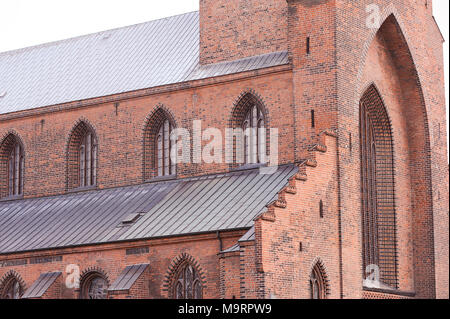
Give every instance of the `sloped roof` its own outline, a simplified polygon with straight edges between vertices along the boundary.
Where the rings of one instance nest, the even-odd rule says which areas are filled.
[[[299,169],[294,165],[280,166],[274,174],[262,175],[258,169],[187,179],[152,183],[135,186],[86,192],[49,197],[0,202],[0,254],[121,241],[211,232],[222,230],[243,229],[252,227],[255,216],[265,211],[267,205],[276,200],[278,192],[287,185],[288,181]],[[132,213],[141,213],[140,217],[132,223],[122,223]]]
[[[126,267],[115,281],[108,289],[110,291],[125,291],[130,289],[145,270],[150,264],[138,264],[136,265],[132,265]]]
[[[199,12],[192,12],[163,19],[74,38],[18,50],[0,53],[0,114],[3,114],[86,99],[105,96],[193,80],[269,67],[288,63],[287,52],[281,52],[205,67],[199,65]]]
[[[52,272],[50,273],[44,273],[39,276],[39,277],[32,285],[24,294],[21,298],[24,299],[34,298],[38,298],[42,297],[45,293],[61,274],[63,273],[59,272]]]
[[[242,242],[255,240],[255,228],[253,225],[252,228],[251,228],[240,238],[238,242]]]
[[[237,241],[239,242],[235,244],[229,248],[222,251],[222,253],[224,253],[235,252],[240,251],[240,243],[243,242],[250,241],[254,241],[256,237],[255,236],[255,227],[253,226]]]

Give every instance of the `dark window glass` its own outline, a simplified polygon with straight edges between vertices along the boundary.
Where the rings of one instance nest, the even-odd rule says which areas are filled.
[[[311,274],[310,281],[310,287],[311,299],[325,299],[326,297],[325,289],[325,285],[323,277],[320,271],[317,266],[315,266]]]
[[[362,235],[363,247],[363,270],[370,273],[372,268],[378,269],[380,284],[386,285],[391,288],[398,288],[397,273],[396,228],[394,165],[393,143],[391,125],[381,97],[375,88],[371,87],[365,94],[361,101],[360,108],[361,174],[362,221],[363,229]],[[367,272],[363,279],[368,275]]]
[[[171,146],[172,148],[170,135],[172,132],[173,127],[167,119],[161,125],[158,131],[158,134],[156,138],[156,145],[155,149],[157,150],[156,162],[157,172],[158,176],[166,176],[175,174],[176,165],[173,164],[170,156]]]
[[[80,187],[92,186],[96,185],[97,155],[97,145],[96,140],[93,134],[88,131],[83,137],[80,144],[79,149],[79,165],[80,183]]]
[[[23,180],[24,160],[23,149],[19,143],[15,143],[11,149],[8,158],[8,192],[9,196],[18,196],[23,194]]]
[[[20,299],[23,294],[23,290],[19,282],[14,278],[13,278],[9,280],[5,286],[4,290],[2,293],[1,298],[4,299]]]
[[[202,299],[202,287],[201,283],[200,278],[195,268],[188,264],[181,268],[176,279],[174,296],[178,299]]]
[[[85,299],[106,299],[107,297],[108,285],[107,281],[101,276],[99,275],[92,275],[87,278],[83,284],[82,291],[82,298]]]

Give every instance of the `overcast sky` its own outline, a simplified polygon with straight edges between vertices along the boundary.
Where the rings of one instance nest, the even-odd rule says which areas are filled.
[[[167,1],[145,0],[0,0],[0,52],[21,48],[47,42],[59,40],[81,35],[134,24],[187,12],[198,10],[199,0],[171,0]],[[433,0],[434,14],[444,36],[446,40],[445,48],[447,78],[447,101],[449,101],[448,92],[449,40],[449,0]],[[447,106],[447,125],[449,124]]]

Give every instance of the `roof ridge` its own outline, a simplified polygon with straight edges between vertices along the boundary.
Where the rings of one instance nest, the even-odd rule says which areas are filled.
[[[43,43],[10,50],[0,52],[0,58],[7,56],[11,56],[31,51],[37,49],[54,46],[63,43],[77,40],[94,36],[95,35],[100,35],[106,33],[135,27],[168,19],[174,18],[200,12],[198,11],[189,11],[191,12],[182,13],[175,15],[156,19],[125,26],[108,29],[96,32],[89,33],[72,37]]]

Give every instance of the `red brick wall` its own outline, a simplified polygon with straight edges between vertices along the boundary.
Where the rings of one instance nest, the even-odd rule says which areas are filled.
[[[147,267],[145,271],[140,275],[129,290],[125,291],[118,291],[108,292],[108,298],[111,299],[149,299],[152,297],[149,292],[151,288],[151,282],[149,278],[150,274],[150,267]]]
[[[335,37],[334,33],[335,21],[335,1],[310,1],[288,0],[288,12],[289,52],[292,60],[293,70],[292,80],[293,84],[293,92],[292,101],[294,109],[295,119],[294,133],[296,137],[295,154],[296,161],[308,157],[307,151],[311,144],[311,139],[324,130],[337,128],[336,117],[337,102],[336,97],[336,88]],[[311,110],[315,115],[315,124],[313,129],[311,121]],[[309,53],[307,53],[307,38],[309,38],[310,46]]]
[[[62,256],[62,260],[41,264],[29,264],[20,266],[0,267],[0,279],[11,270],[16,271],[25,282],[25,290],[31,286],[41,273],[56,271],[61,271],[63,274],[53,286],[51,291],[47,292],[46,297],[55,298],[60,293],[65,298],[79,298],[79,290],[70,289],[66,288],[65,284],[67,277],[66,266],[72,264],[80,266],[81,275],[92,269],[99,271],[105,275],[110,285],[114,282],[126,266],[145,263],[149,263],[150,267],[144,275],[140,277],[127,295],[119,295],[125,298],[129,296],[133,298],[168,298],[166,277],[170,272],[169,268],[173,263],[174,259],[183,254],[188,254],[198,265],[204,276],[203,285],[203,298],[220,298],[219,285],[219,256],[220,244],[216,234],[208,235],[188,236],[170,239],[147,240],[130,244],[111,244],[107,245],[62,249],[32,253],[17,254],[13,256],[0,256],[0,260],[18,260],[27,259],[33,256],[45,257],[52,256]],[[245,232],[225,233],[221,235],[224,247],[228,247],[236,242]],[[149,247],[149,253],[137,255],[126,255],[126,249],[131,247]]]
[[[261,240],[261,270],[264,274],[264,297],[289,298],[310,298],[309,279],[313,268],[317,262],[321,262],[325,270],[328,280],[328,298],[340,298],[340,280],[339,267],[340,263],[339,248],[339,223],[336,154],[336,137],[326,136],[327,152],[315,152],[316,167],[301,167],[301,175],[307,177],[306,181],[294,178],[290,185],[296,190],[295,194],[284,192],[281,196],[287,208],[274,207],[274,222],[262,219],[257,222],[260,226],[260,236],[257,231],[257,239]],[[319,203],[321,199],[323,203],[323,218],[320,217]]]
[[[240,297],[240,287],[241,279],[239,275],[240,273],[240,251],[225,253],[220,256],[220,298],[227,299],[236,299]]]
[[[62,293],[64,283],[63,282],[63,276],[59,276],[55,281],[47,290],[43,295],[41,298],[42,299],[60,299],[61,297],[61,291]]]
[[[225,129],[229,124],[233,110],[240,96],[245,92],[253,92],[258,95],[268,115],[267,122],[269,126],[279,129],[279,151],[281,163],[293,162],[293,152],[294,138],[292,134],[293,120],[293,112],[291,106],[292,85],[290,73],[282,72],[268,75],[244,78],[238,81],[224,82],[200,87],[129,99],[122,101],[116,110],[114,103],[95,104],[89,107],[56,112],[10,120],[0,121],[0,140],[12,130],[18,134],[23,141],[25,153],[24,197],[32,197],[66,193],[66,153],[68,140],[73,128],[81,119],[89,123],[96,132],[98,140],[98,157],[97,180],[98,188],[107,188],[142,183],[144,179],[143,150],[144,145],[143,138],[148,117],[161,104],[171,112],[178,127],[184,127],[192,132],[192,120],[202,120],[203,129],[214,126],[223,132],[223,146],[225,150]],[[228,164],[179,164],[177,171],[179,177],[216,173],[228,170]],[[203,146],[210,142],[203,140]]]
[[[250,56],[279,51],[287,50],[287,5],[285,0],[200,0],[200,64],[206,64],[234,60]]]
[[[241,251],[240,254],[240,295],[240,299],[257,299],[260,295],[260,290],[258,286],[258,278],[260,275],[258,272],[256,265],[257,261],[255,241],[248,241],[240,244]]]
[[[397,138],[394,142],[394,152],[398,161],[409,157],[409,165],[397,162],[399,170],[397,178],[397,198],[400,208],[407,209],[409,195],[411,199],[412,233],[406,234],[408,223],[403,212],[398,209],[401,253],[399,260],[403,285],[411,287],[414,281],[414,289],[418,297],[448,296],[448,200],[448,184],[441,176],[448,176],[445,136],[445,111],[442,57],[442,38],[431,15],[431,6],[425,7],[425,1],[349,1],[341,0],[336,2],[337,21],[336,25],[338,106],[340,170],[341,182],[351,189],[359,189],[360,180],[359,167],[359,150],[351,152],[349,134],[353,134],[353,144],[358,146],[358,107],[360,98],[369,83],[373,81],[385,88],[383,98],[390,99],[389,95],[395,96],[397,107],[389,102],[390,117],[404,116],[398,121],[401,125],[393,128]],[[344,296],[350,297],[360,283],[352,279],[360,269],[360,258],[351,246],[359,242],[361,234],[359,212],[360,200],[358,192],[346,192],[342,187],[342,217],[350,222],[343,225],[344,260],[354,261],[344,265]],[[380,9],[382,23],[392,14],[376,37],[377,29],[366,28],[366,6],[377,3]],[[411,247],[407,243],[413,241],[414,270],[412,280],[410,263]],[[377,57],[371,50],[377,50],[381,55]],[[411,177],[408,183],[407,168]],[[384,41],[384,45],[379,39],[380,34]],[[375,60],[379,61],[374,65],[370,65]],[[377,65],[387,69],[377,69]]]

